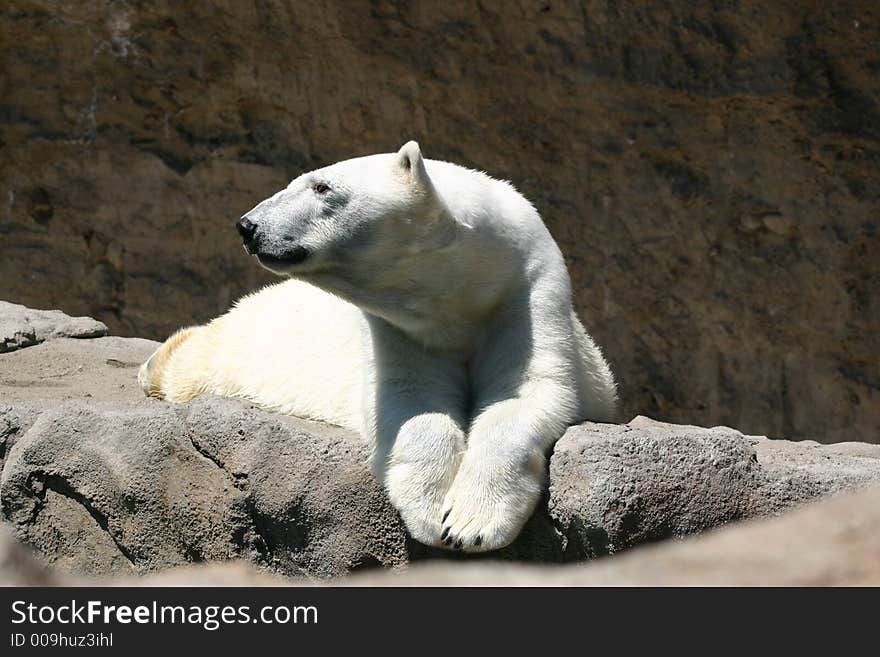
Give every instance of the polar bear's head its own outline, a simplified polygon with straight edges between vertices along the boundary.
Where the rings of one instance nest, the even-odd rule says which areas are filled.
[[[264,267],[278,274],[309,278],[316,276],[340,276],[356,284],[359,271],[375,278],[377,270],[386,272],[402,260],[436,244],[448,230],[449,219],[428,175],[418,144],[411,140],[396,153],[375,155],[352,159],[300,175],[283,190],[262,202],[242,217],[236,224],[247,252],[256,256]]]

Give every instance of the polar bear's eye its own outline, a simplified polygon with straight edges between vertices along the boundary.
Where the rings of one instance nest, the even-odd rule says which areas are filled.
[[[313,186],[313,190],[318,194],[324,194],[330,190],[329,186],[323,183],[315,183]]]

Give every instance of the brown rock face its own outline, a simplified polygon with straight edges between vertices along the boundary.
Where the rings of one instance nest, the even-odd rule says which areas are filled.
[[[235,297],[270,279],[242,254],[232,224],[237,217],[301,171],[348,157],[393,149],[411,137],[420,141],[427,156],[471,165],[512,181],[536,204],[569,260],[578,307],[622,380],[623,419],[641,413],[678,422],[734,425],[747,432],[831,440],[880,440],[880,305],[876,292],[880,277],[880,107],[880,7],[867,2],[741,2],[697,8],[686,2],[409,3],[159,2],[144,4],[9,1],[2,11],[0,98],[0,278],[4,299],[96,317],[117,333],[161,338],[182,324],[201,322],[224,310]]]

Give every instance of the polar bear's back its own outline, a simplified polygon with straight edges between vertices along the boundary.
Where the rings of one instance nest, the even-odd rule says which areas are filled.
[[[362,382],[364,319],[360,310],[337,297],[303,282],[291,279],[262,289],[243,298],[227,313],[203,327],[184,345],[174,361],[177,376],[185,376],[195,368],[202,370],[198,379],[209,382],[203,392],[249,399],[264,407],[284,413],[332,423],[357,431],[361,429]]]

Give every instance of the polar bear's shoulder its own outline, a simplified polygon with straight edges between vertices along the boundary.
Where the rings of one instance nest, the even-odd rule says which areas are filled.
[[[445,196],[452,195],[467,197],[471,195],[484,196],[488,194],[497,194],[522,197],[512,184],[508,181],[493,177],[486,172],[439,160],[425,160],[426,168],[433,184],[438,191]]]
[[[518,220],[533,224],[540,223],[539,215],[532,204],[508,181],[493,177],[485,172],[438,160],[426,160],[426,167],[436,190],[446,206],[458,220],[467,225],[486,222],[493,223],[500,217],[506,217],[508,221]]]

